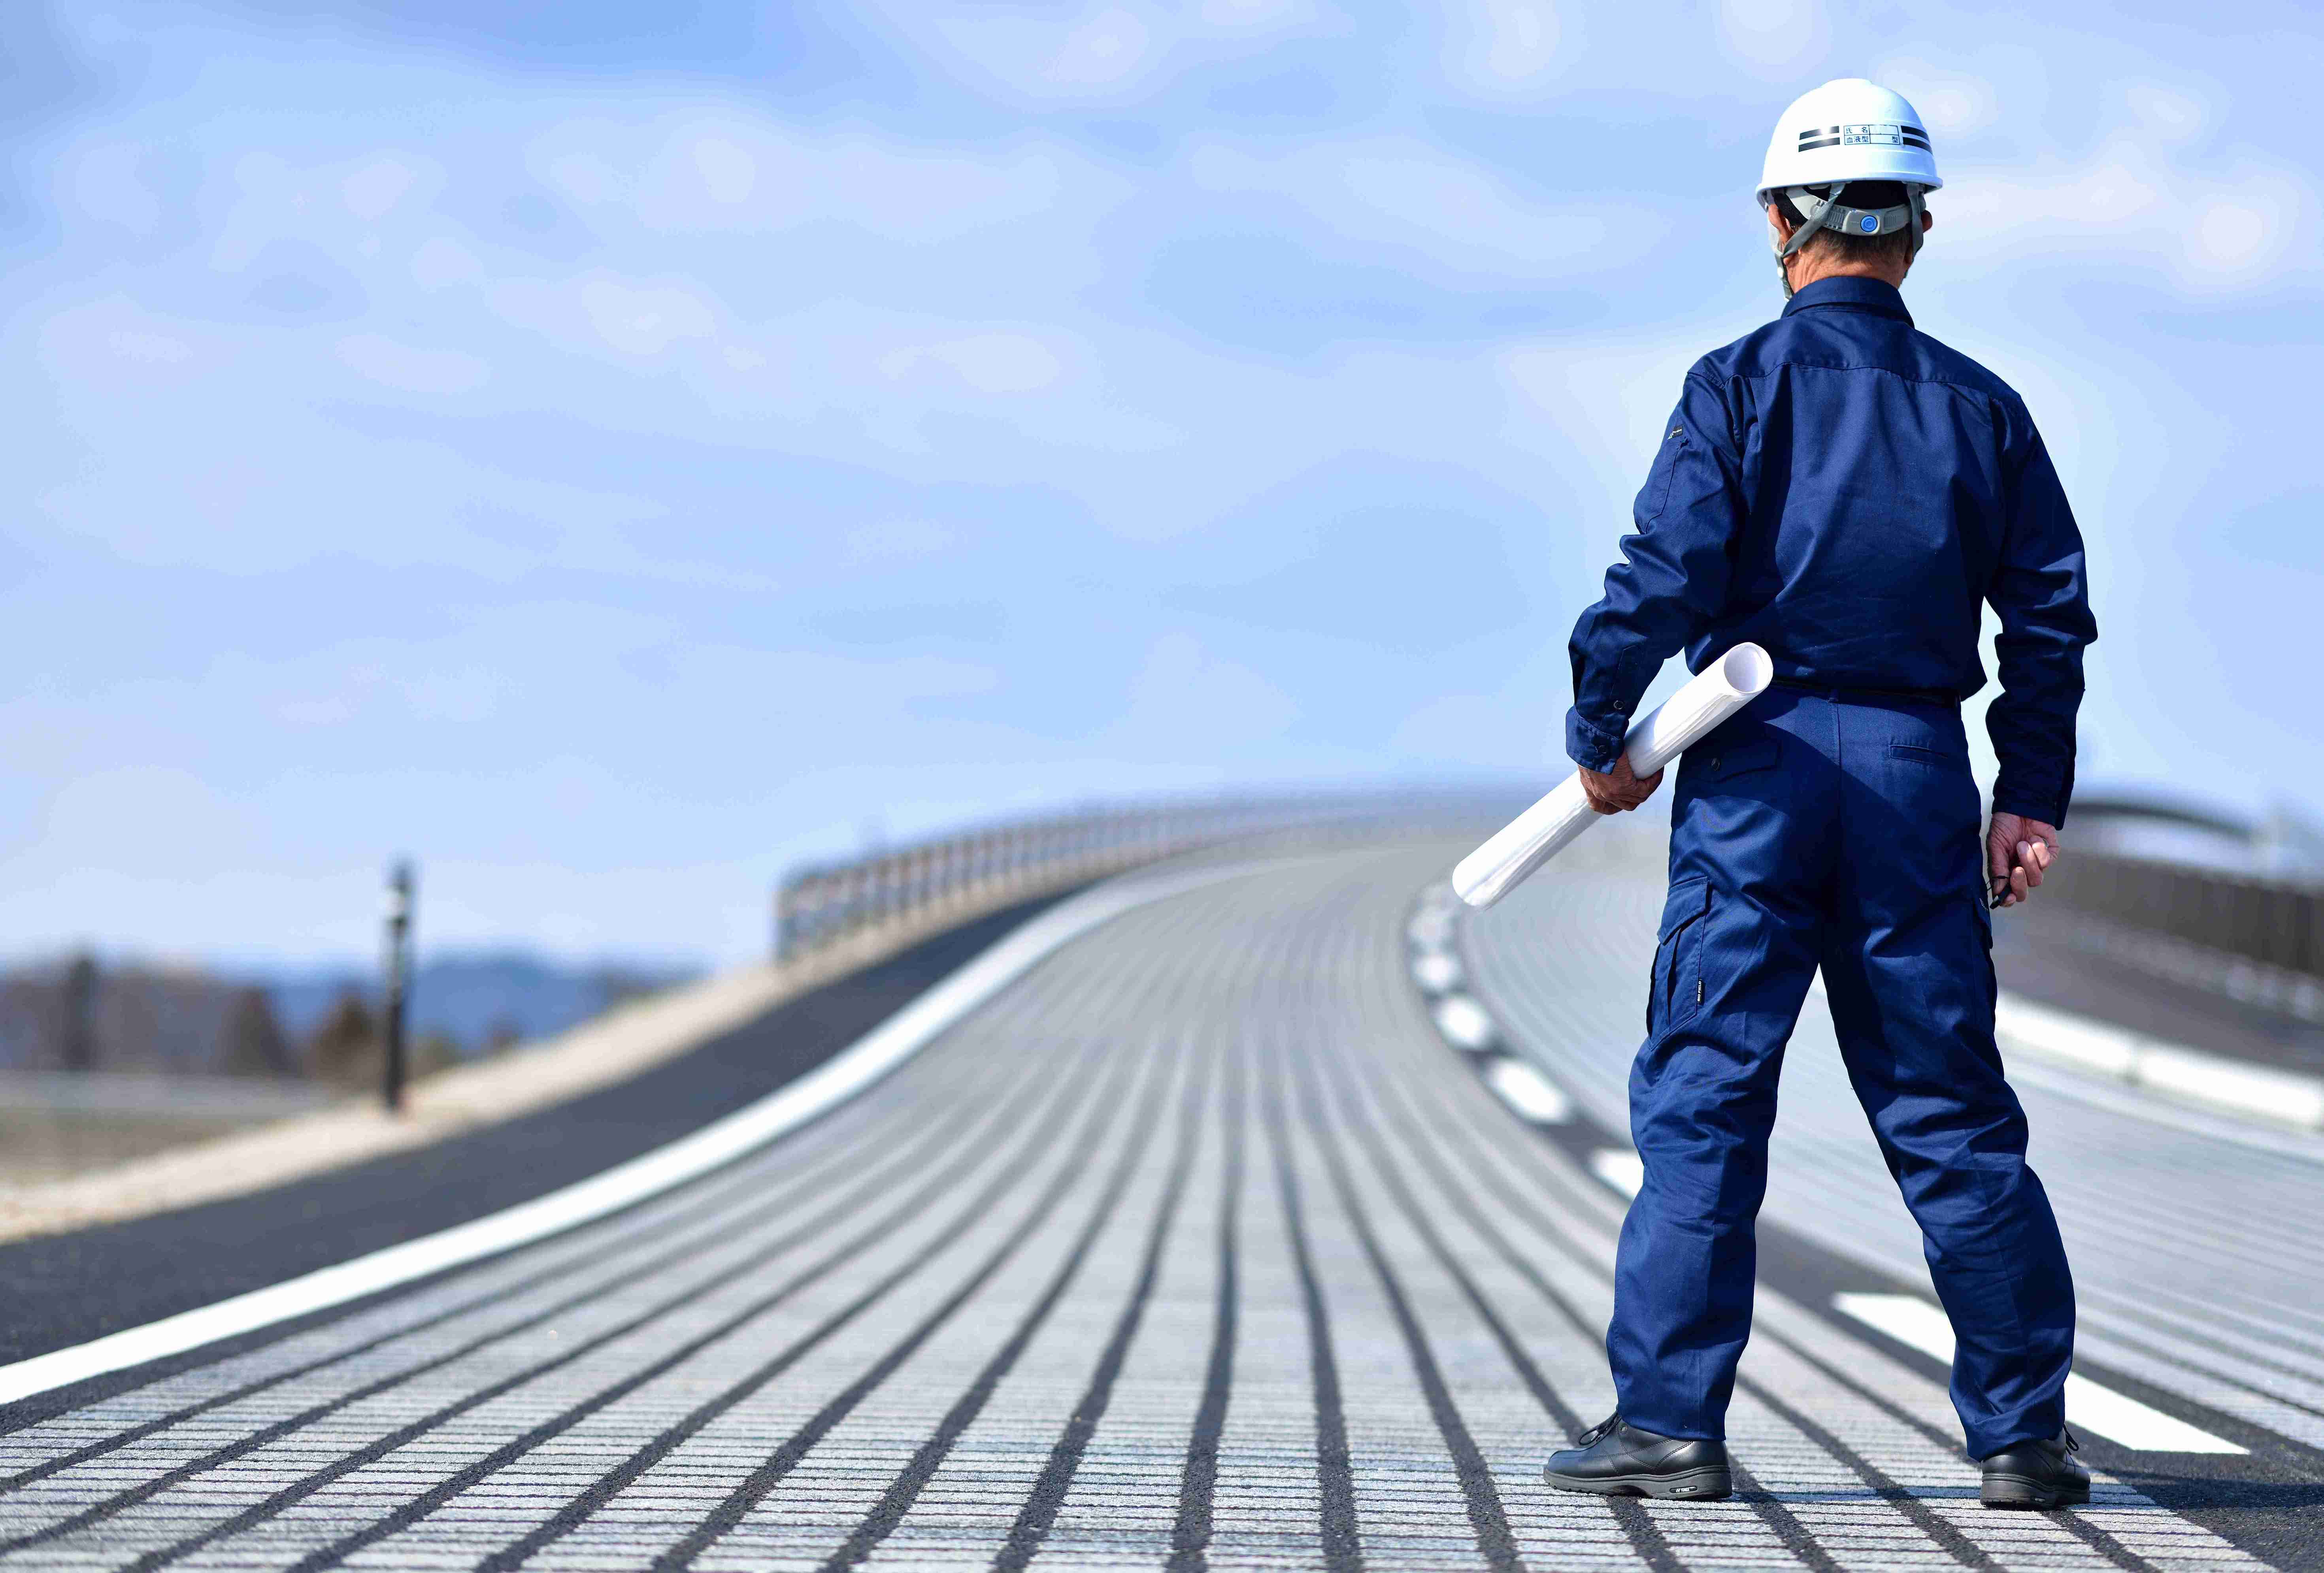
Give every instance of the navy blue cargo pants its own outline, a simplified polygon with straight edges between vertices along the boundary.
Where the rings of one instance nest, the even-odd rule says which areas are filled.
[[[1632,1127],[1645,1177],[1621,1232],[1609,1348],[1622,1414],[1637,1426],[1671,1436],[1721,1439],[1737,1366],[1749,1331],[1756,1261],[1754,1219],[1763,1199],[1781,1059],[1814,973],[1822,969],[1843,1062],[1890,1171],[1923,1231],[1933,1283],[1958,1335],[1951,1388],[1972,1458],[2061,1431],[2074,1329],[2073,1292],[2065,1254],[2045,1191],[2025,1160],[2028,1127],[1997,1053],[1979,805],[1959,711],[1952,706],[1826,695],[1775,687],[1685,755],[1675,783],[1668,897],[1659,930],[1645,1040],[1630,1077]]]

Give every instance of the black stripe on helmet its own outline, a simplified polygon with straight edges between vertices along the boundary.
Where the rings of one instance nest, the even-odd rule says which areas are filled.
[[[1836,142],[1840,133],[1840,126],[1832,126],[1803,130],[1798,136],[1799,147],[1803,152],[1812,145],[1828,145],[1815,139],[1831,138]]]
[[[1836,135],[1825,139],[1812,142],[1803,140],[1800,143],[1797,151],[1803,152],[1841,145],[1841,139]]]

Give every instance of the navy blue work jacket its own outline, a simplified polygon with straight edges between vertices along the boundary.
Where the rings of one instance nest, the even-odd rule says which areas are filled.
[[[1566,722],[1569,756],[1596,771],[1611,769],[1641,695],[1667,657],[1683,648],[1696,672],[1739,642],[1755,641],[1772,653],[1777,676],[1839,688],[1929,691],[1965,699],[1986,684],[1978,650],[1980,600],[1996,608],[2001,694],[1987,720],[2000,765],[1993,807],[2061,824],[2071,795],[2083,647],[2094,639],[2082,540],[2043,443],[2018,394],[1990,372],[1915,329],[1897,290],[1879,281],[1840,276],[1801,289],[1778,319],[1695,363],[1669,422],[1602,599],[1581,616],[1570,642],[1575,700]]]

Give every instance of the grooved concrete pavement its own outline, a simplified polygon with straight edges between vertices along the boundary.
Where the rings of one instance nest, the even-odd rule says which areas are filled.
[[[2116,1478],[2073,1515],[1984,1513],[1939,1380],[1812,1306],[1766,1288],[1732,1436],[1749,1487],[1727,1504],[1675,1505],[1553,1495],[1536,1475],[1544,1450],[1610,1407],[1600,1341],[1620,1198],[1507,1110],[1437,1035],[1406,975],[1402,932],[1413,898],[1461,850],[1449,845],[1350,851],[1163,900],[1070,944],[866,1095],[790,1139],[626,1214],[0,1436],[0,1568],[720,1568],[895,1567],[1471,1568],[2245,1568],[2259,1565],[2227,1539]],[[2258,1223],[2250,1246],[2221,1237],[2237,1286],[2294,1231]],[[1555,978],[1512,971],[1511,999],[1555,998]]]

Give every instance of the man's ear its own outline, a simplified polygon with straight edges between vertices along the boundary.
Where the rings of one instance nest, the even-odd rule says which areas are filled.
[[[1924,234],[1933,227],[1934,218],[1933,213],[1923,207],[1921,217],[1921,226]]]
[[[1766,216],[1770,223],[1788,242],[1797,225],[1785,218],[1780,207],[1773,202],[1766,205]]]

